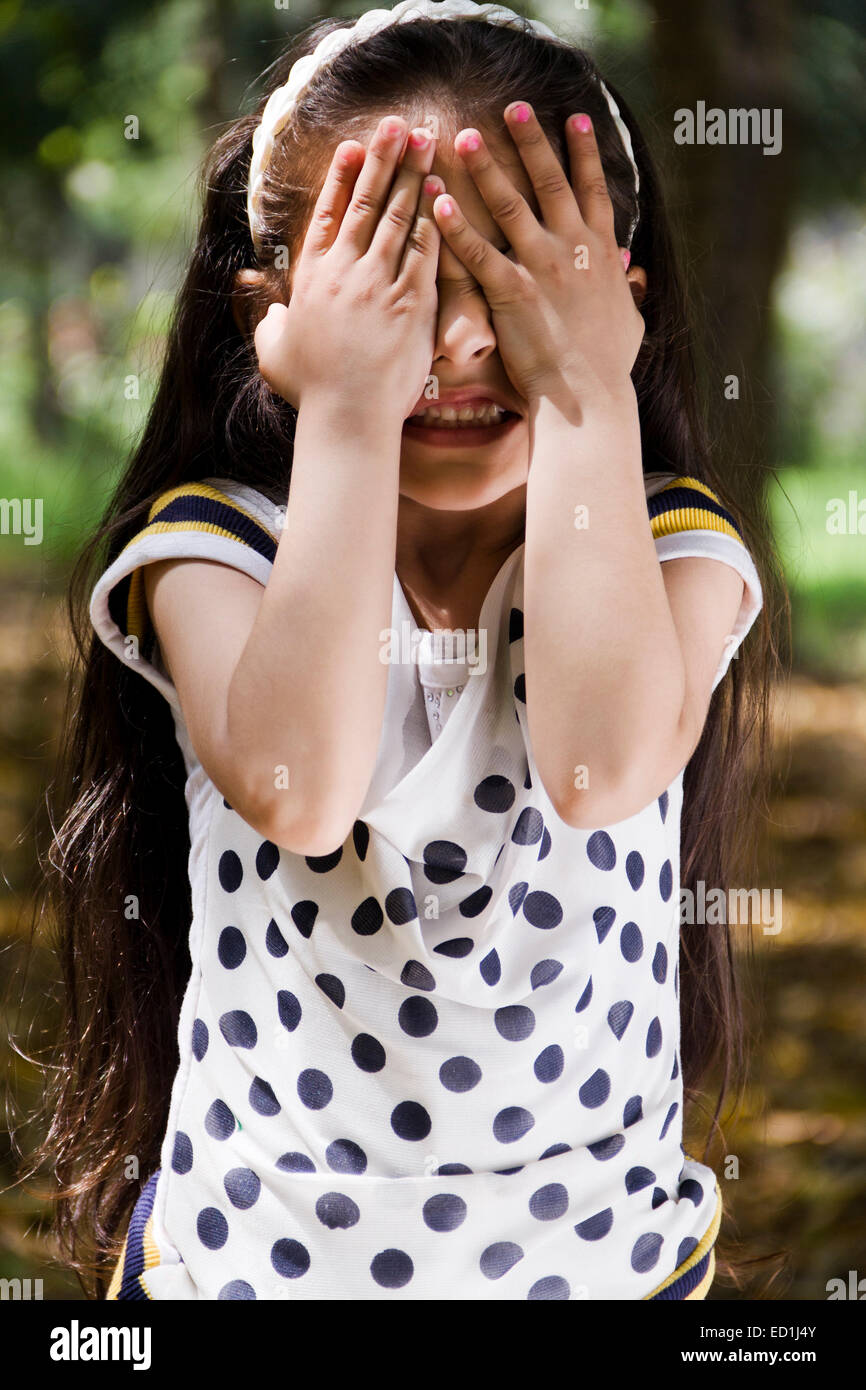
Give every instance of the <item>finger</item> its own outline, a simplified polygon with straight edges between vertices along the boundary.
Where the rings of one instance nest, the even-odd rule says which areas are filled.
[[[422,182],[433,161],[436,143],[430,130],[420,127],[410,132],[404,156],[370,246],[370,251],[381,257],[391,274],[395,277],[402,260],[407,240],[415,225]]]
[[[303,244],[303,251],[315,255],[324,253],[333,244],[351,198],[355,183],[363,164],[366,152],[360,141],[348,140],[342,142],[336,147],[312,215]]]
[[[454,147],[463,160],[479,190],[491,214],[520,259],[524,259],[540,241],[540,227],[535,214],[517,190],[501,166],[490,153],[479,131],[471,127],[457,134]]]
[[[503,292],[512,281],[516,267],[467,221],[451,194],[435,198],[433,208],[436,221],[449,246],[489,297]]]
[[[438,268],[438,260],[441,241],[441,233],[433,215],[434,200],[444,192],[444,181],[436,175],[424,177],[414,224],[406,243],[404,257],[397,275],[406,282],[418,281],[424,285],[435,285]]]
[[[583,113],[570,117],[566,123],[566,131],[570,160],[572,184],[581,214],[589,227],[601,234],[614,236],[614,214],[592,123],[588,115]]]
[[[363,168],[354,186],[353,195],[334,244],[341,246],[356,256],[364,254],[369,248],[376,230],[407,134],[407,122],[400,116],[387,116],[380,121],[367,150]]]
[[[507,126],[532,184],[545,225],[553,232],[561,234],[571,233],[574,228],[578,210],[574,192],[566,174],[531,106],[527,102],[517,101],[506,108],[504,114]]]

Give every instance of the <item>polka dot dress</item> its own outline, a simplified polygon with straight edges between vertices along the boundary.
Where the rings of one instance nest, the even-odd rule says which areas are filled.
[[[180,1020],[180,1058],[157,1188],[153,1230],[161,1261],[143,1280],[152,1299],[646,1299],[695,1252],[717,1213],[715,1174],[683,1152],[678,990],[678,909],[681,776],[638,814],[613,826],[574,830],[557,817],[533,764],[525,705],[521,547],[506,560],[486,596],[478,627],[486,636],[486,663],[467,666],[447,718],[408,767],[404,730],[425,704],[415,663],[391,664],[381,752],[367,798],[345,844],[320,858],[294,855],[261,838],[204,778],[190,951],[194,965]],[[396,575],[392,627],[415,623]]]

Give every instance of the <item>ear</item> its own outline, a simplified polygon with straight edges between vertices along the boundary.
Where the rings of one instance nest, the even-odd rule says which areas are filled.
[[[251,291],[261,290],[265,282],[264,272],[252,269],[242,269],[236,273],[234,284],[234,291],[232,297],[232,312],[238,330],[245,336],[253,329],[250,320],[250,312],[252,300]]]
[[[627,277],[635,305],[639,310],[646,294],[648,281],[646,272],[641,266],[630,266],[627,272]]]

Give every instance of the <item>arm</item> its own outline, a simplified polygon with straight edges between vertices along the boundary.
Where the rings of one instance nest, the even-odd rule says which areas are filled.
[[[639,422],[633,386],[627,380],[618,398],[583,411],[579,426],[544,399],[534,413],[527,504],[524,604],[527,714],[535,759],[545,787],[563,821],[580,828],[615,823],[639,811],[669,785],[693,753],[703,728],[719,660],[738,613],[744,588],[740,574],[721,562],[708,559],[678,559],[659,564],[648,519],[641,465]],[[575,767],[587,768],[587,786],[574,788]],[[575,528],[575,506],[585,507],[585,527]]]
[[[366,426],[326,399],[305,403],[299,413],[295,442],[291,503],[267,587],[222,564],[184,559],[161,561],[145,568],[145,589],[150,613],[175,685],[193,745],[210,778],[250,824],[272,841],[301,854],[324,854],[345,840],[370,781],[380,736],[388,669],[379,659],[379,632],[391,622],[400,447],[399,429]],[[281,767],[288,769],[287,786],[277,773]]]

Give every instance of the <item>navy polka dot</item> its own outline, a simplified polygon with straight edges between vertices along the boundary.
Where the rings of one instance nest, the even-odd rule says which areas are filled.
[[[537,963],[533,968],[530,977],[530,983],[533,990],[553,982],[561,973],[563,966],[561,962],[551,959],[547,959]]]
[[[523,913],[532,926],[543,930],[555,928],[562,921],[563,913],[561,905],[555,896],[545,891],[537,890],[528,893],[523,901]]]
[[[478,1064],[471,1058],[464,1056],[455,1056],[442,1063],[438,1073],[442,1085],[450,1092],[461,1093],[472,1089],[481,1081],[482,1071]]]
[[[264,840],[260,846],[255,861],[257,872],[261,880],[267,880],[275,871],[279,863],[280,852],[277,846],[270,841]]]
[[[664,983],[667,973],[667,952],[665,947],[661,941],[657,945],[652,964],[652,973],[655,979],[659,984]]]
[[[281,1107],[270,1084],[265,1080],[256,1076],[250,1086],[249,1095],[249,1102],[253,1110],[263,1116],[270,1117],[279,1113]]]
[[[441,884],[452,882],[461,876],[466,867],[467,857],[465,850],[455,842],[446,840],[430,841],[421,852],[426,876],[432,883]]]
[[[351,1054],[354,1062],[361,1070],[372,1073],[379,1071],[384,1067],[386,1059],[385,1049],[377,1039],[368,1034],[358,1034],[351,1044]]]
[[[397,1136],[408,1141],[416,1141],[426,1138],[431,1131],[432,1123],[428,1112],[420,1103],[412,1101],[405,1101],[400,1103],[393,1109],[390,1119],[392,1129]]]
[[[591,863],[600,870],[609,871],[615,867],[616,861],[616,852],[613,840],[606,831],[596,831],[589,838],[587,845],[587,854]]]
[[[613,1221],[613,1213],[611,1208],[606,1208],[575,1226],[575,1231],[583,1240],[594,1241],[604,1238],[612,1229]]]
[[[325,1156],[329,1167],[335,1172],[359,1174],[366,1170],[367,1162],[366,1155],[359,1145],[350,1139],[337,1139],[327,1146]]]
[[[509,890],[508,898],[512,913],[516,915],[522,904],[528,890],[528,882],[522,881],[513,885]]]
[[[677,1266],[681,1265],[694,1251],[697,1247],[699,1242],[695,1237],[686,1237],[680,1243],[678,1247],[676,1261]]]
[[[631,1254],[631,1267],[638,1273],[644,1273],[655,1267],[658,1261],[664,1237],[657,1233],[648,1233],[643,1235],[636,1241]]]
[[[578,1002],[574,1008],[577,1013],[584,1011],[591,1001],[593,993],[593,986],[592,977],[590,977],[584,990]]]
[[[540,1157],[540,1161],[565,1153],[571,1152],[571,1146],[563,1142],[550,1145]]]
[[[485,1277],[492,1280],[500,1278],[511,1270],[524,1256],[524,1250],[514,1242],[503,1241],[492,1244],[485,1249],[480,1258],[480,1268]]]
[[[297,1152],[288,1152],[280,1157],[277,1161],[276,1166],[279,1170],[289,1172],[303,1172],[312,1173],[316,1172],[315,1164],[307,1155]]]
[[[468,918],[473,918],[479,915],[487,906],[492,898],[493,890],[488,885],[484,885],[458,904],[461,915]]]
[[[193,1162],[193,1150],[192,1143],[188,1135],[181,1131],[177,1131],[174,1140],[171,1167],[174,1172],[183,1176],[191,1170]]]
[[[209,1108],[205,1118],[205,1129],[209,1136],[217,1140],[226,1140],[236,1127],[235,1116],[223,1100],[215,1100]]]
[[[288,952],[288,945],[275,920],[271,918],[266,933],[265,942],[268,953],[275,958],[283,958]]]
[[[459,1227],[467,1216],[467,1203],[456,1194],[441,1193],[429,1198],[424,1204],[422,1211],[424,1222],[432,1230],[438,1232],[449,1232]]]
[[[629,1169],[625,1176],[626,1191],[630,1195],[641,1190],[654,1183],[656,1179],[655,1173],[643,1166],[636,1166]]]
[[[557,1275],[549,1275],[535,1282],[530,1289],[527,1296],[527,1300],[557,1300],[561,1301],[568,1300],[570,1296],[570,1286],[564,1277]]]
[[[610,1077],[604,1069],[597,1069],[583,1084],[579,1090],[579,1097],[581,1104],[588,1108],[596,1108],[605,1103],[609,1096],[611,1087]]]
[[[551,1044],[540,1053],[534,1064],[534,1071],[538,1080],[544,1083],[549,1083],[558,1079],[564,1068],[564,1056],[563,1049],[557,1044]]]
[[[661,1131],[659,1137],[660,1141],[664,1139],[678,1109],[678,1103],[674,1102],[669,1109]]]
[[[217,1208],[209,1207],[203,1209],[198,1213],[196,1225],[199,1239],[206,1248],[213,1250],[221,1249],[228,1238],[228,1224],[224,1215]]]
[[[227,1012],[222,1015],[219,1021],[220,1032],[230,1046],[248,1049],[255,1047],[257,1042],[257,1029],[254,1021],[249,1014],[241,1010]]]
[[[230,1170],[224,1177],[224,1187],[229,1200],[236,1209],[246,1210],[252,1207],[258,1199],[261,1189],[261,1182],[257,1175],[249,1168],[240,1167]]]
[[[509,644],[522,639],[524,633],[524,616],[522,610],[512,606],[509,616]]]
[[[305,862],[311,871],[321,874],[328,873],[338,865],[342,857],[343,850],[341,846],[332,852],[323,856],[305,856]]]
[[[357,857],[362,862],[365,860],[370,838],[370,834],[369,829],[365,822],[357,819],[354,823],[352,833],[353,843]]]
[[[218,944],[218,957],[222,965],[228,969],[236,969],[242,962],[246,954],[246,943],[243,935],[239,929],[233,926],[228,926],[221,932]]]
[[[390,920],[397,925],[403,925],[417,918],[417,910],[414,897],[410,889],[405,887],[400,887],[389,891],[385,901],[385,910]]]
[[[322,1225],[331,1230],[340,1229],[348,1229],[357,1224],[360,1219],[360,1210],[356,1203],[347,1195],[336,1192],[329,1192],[319,1197],[315,1205],[316,1214]]]
[[[603,942],[614,923],[616,914],[614,909],[609,906],[604,906],[596,909],[593,914],[593,918],[599,943]]]
[[[651,1205],[654,1211],[669,1200],[667,1193],[658,1186],[654,1188]]]
[[[484,957],[479,966],[480,973],[485,983],[491,986],[497,984],[501,976],[501,965],[498,953],[494,948]]]
[[[230,893],[237,891],[243,881],[243,869],[239,856],[232,850],[226,850],[221,855],[218,866],[218,876],[220,884],[225,891]]]
[[[302,1277],[309,1270],[311,1262],[309,1252],[303,1244],[294,1239],[284,1238],[275,1242],[271,1250],[271,1262],[275,1270],[280,1276],[291,1279]]]
[[[643,954],[643,939],[639,928],[635,922],[626,922],[620,931],[620,947],[622,954],[626,961],[634,964]]]
[[[679,1198],[684,1198],[692,1201],[697,1208],[703,1200],[704,1194],[703,1188],[699,1182],[693,1179],[687,1179],[679,1184],[678,1191]]]
[[[655,1056],[659,1053],[662,1043],[662,1031],[659,1019],[656,1017],[651,1022],[647,1031],[646,1044],[646,1055],[650,1058]]]
[[[217,1300],[231,1300],[235,1301],[256,1299],[255,1289],[246,1281],[239,1279],[230,1281],[222,1287],[217,1296]]]
[[[494,1016],[495,1027],[500,1036],[509,1041],[521,1041],[530,1036],[535,1027],[535,1016],[531,1009],[522,1005],[511,1005],[496,1010]]]
[[[500,775],[493,775],[485,778],[475,787],[474,798],[476,804],[480,809],[493,813],[501,813],[509,810],[515,799],[516,794],[513,786],[509,779]]]
[[[544,1186],[535,1191],[530,1198],[529,1205],[530,1212],[535,1219],[544,1221],[557,1219],[567,1212],[569,1199],[567,1189],[560,1183],[552,1183]]]
[[[536,843],[540,840],[544,827],[543,817],[536,808],[526,807],[521,811],[511,836],[513,842],[522,845],[531,845]]]
[[[333,1085],[326,1073],[316,1068],[307,1068],[300,1073],[297,1083],[297,1093],[303,1104],[309,1109],[317,1111],[325,1108],[333,1098]]]
[[[345,987],[338,977],[328,974],[321,974],[316,977],[315,982],[326,996],[339,1008],[344,1006],[346,994]]]
[[[645,871],[644,861],[641,855],[638,851],[631,851],[628,855],[626,861],[626,872],[628,880],[632,888],[637,891],[643,883]]]
[[[292,992],[285,990],[280,990],[277,994],[278,1015],[281,1023],[290,1032],[296,1030],[302,1015],[301,1003]]]
[[[414,1037],[427,1037],[436,1029],[438,1022],[437,1010],[431,1001],[421,996],[412,996],[404,1001],[398,1012],[398,1021],[401,1028],[407,1035]]]
[[[588,1150],[594,1158],[600,1161],[606,1161],[616,1156],[624,1146],[625,1140],[623,1135],[617,1134],[588,1145]]]
[[[624,1108],[623,1127],[627,1128],[635,1124],[643,1118],[642,1105],[642,1097],[638,1095],[630,1097]]]
[[[367,898],[356,908],[351,917],[351,925],[356,934],[363,936],[373,935],[380,929],[384,921],[384,915],[381,906],[376,898],[371,896]]]
[[[666,821],[669,801],[669,795],[667,791],[664,791],[658,799],[658,804],[662,822]]]
[[[209,1042],[209,1032],[207,1027],[203,1020],[197,1018],[194,1020],[192,1032],[192,1049],[194,1057],[197,1061],[201,1061],[206,1054]]]
[[[632,1002],[627,1000],[621,1000],[611,1005],[607,1017],[607,1021],[616,1038],[620,1040],[623,1036],[634,1012],[634,1006]]]
[[[295,904],[291,910],[291,916],[300,934],[306,939],[310,938],[318,912],[318,904],[311,900],[304,900]]]
[[[521,672],[517,676],[514,682],[513,690],[515,698],[522,703],[526,704],[526,688],[525,673]]]
[[[659,875],[659,889],[662,900],[666,902],[670,899],[672,891],[672,867],[669,860],[665,860],[661,867]]]
[[[539,862],[548,856],[552,845],[551,836],[549,830],[545,826],[542,836],[537,858]]]
[[[401,1288],[410,1282],[414,1272],[413,1261],[407,1253],[398,1249],[388,1249],[376,1255],[371,1263],[370,1269],[373,1279],[381,1288]]]
[[[467,937],[453,939],[439,944],[434,947],[435,952],[450,958],[462,958],[471,953],[474,946],[474,941]]]
[[[493,1123],[493,1133],[498,1142],[505,1143],[515,1142],[524,1136],[535,1124],[534,1117],[524,1108],[517,1106],[510,1106],[500,1111],[496,1116]]]

